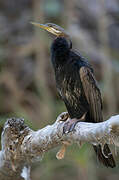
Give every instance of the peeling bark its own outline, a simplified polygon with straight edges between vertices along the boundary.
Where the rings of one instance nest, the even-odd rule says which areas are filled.
[[[119,115],[113,116],[108,120],[104,122],[100,123],[94,123],[78,122],[73,132],[63,135],[64,117],[67,117],[67,113],[63,113],[59,115],[56,121],[53,125],[49,125],[44,128],[37,131],[34,131],[24,124],[24,120],[21,118],[12,118],[7,120],[4,126],[1,139],[2,149],[0,152],[0,179],[3,180],[30,180],[30,166],[32,162],[41,161],[45,152],[57,146],[62,145],[62,149],[57,153],[57,158],[60,159],[64,156],[65,148],[70,144],[75,142],[79,144],[83,143],[88,142],[95,145],[100,144],[102,145],[102,151],[104,143],[110,144],[114,144],[115,146],[119,146]]]

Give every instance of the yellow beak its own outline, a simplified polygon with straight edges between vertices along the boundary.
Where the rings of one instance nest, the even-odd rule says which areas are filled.
[[[29,22],[35,26],[39,27],[48,31],[49,29],[49,27],[47,25],[34,22]]]

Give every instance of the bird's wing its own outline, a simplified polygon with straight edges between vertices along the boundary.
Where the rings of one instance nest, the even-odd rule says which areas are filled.
[[[89,68],[85,67],[81,67],[80,70],[80,76],[84,91],[86,98],[89,104],[89,110],[90,118],[92,118],[92,122],[101,122],[103,121],[102,110],[102,103],[101,94],[96,82],[96,81],[93,74]]]

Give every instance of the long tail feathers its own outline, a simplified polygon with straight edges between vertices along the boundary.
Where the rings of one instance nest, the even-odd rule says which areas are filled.
[[[107,144],[105,144],[104,147],[103,152],[105,153],[102,153],[102,150],[100,145],[96,146],[93,146],[94,149],[96,153],[99,160],[104,166],[114,168],[116,165],[115,161],[111,152]]]

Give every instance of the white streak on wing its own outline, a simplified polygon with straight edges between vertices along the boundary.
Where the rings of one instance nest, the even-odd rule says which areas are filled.
[[[62,88],[59,87],[58,90],[59,93],[62,98],[62,99],[66,100],[71,104],[75,106],[76,106],[77,109],[77,102],[75,105],[75,103],[80,95],[81,91],[80,93],[78,86],[77,88],[75,84],[74,87],[73,92],[72,94],[70,90],[71,86],[72,80],[70,77],[67,81],[67,78],[64,78],[61,84]]]

